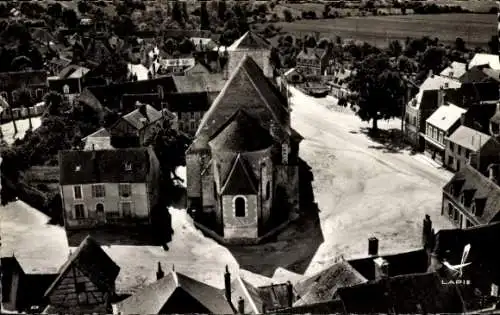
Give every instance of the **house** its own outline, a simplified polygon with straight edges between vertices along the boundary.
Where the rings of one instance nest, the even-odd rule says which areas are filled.
[[[500,220],[500,188],[494,181],[494,179],[483,175],[471,166],[467,164],[463,166],[443,188],[443,196],[441,214],[448,217],[457,227],[462,228],[492,223]]]
[[[60,191],[64,212],[65,230],[77,230],[85,228],[94,228],[105,225],[137,225],[141,224],[150,225],[151,211],[158,203],[159,193],[158,189],[160,172],[159,167],[159,162],[152,148],[129,148],[125,149],[80,151],[75,150],[63,151],[59,152],[60,180]]]
[[[500,61],[498,57],[498,55],[494,54],[476,53],[470,62],[469,61],[468,67],[469,69],[474,67],[477,66],[484,66],[486,65],[495,70],[500,70]]]
[[[87,236],[76,250],[70,256],[64,265],[60,269],[57,277],[45,293],[45,297],[49,304],[43,313],[45,314],[68,313],[74,314],[107,313],[111,312],[111,301],[115,295],[115,281],[119,273],[120,269],[93,238]]]
[[[454,61],[438,75],[445,77],[451,78],[457,80],[468,71],[468,64]]]
[[[174,270],[165,275],[161,268],[161,264],[158,262],[157,281],[143,288],[128,298],[118,303],[114,307],[114,313],[117,314],[221,314],[234,314],[235,312],[230,302],[225,299],[223,292],[216,288],[193,279],[181,273]]]
[[[54,91],[62,95],[65,101],[71,104],[73,104],[77,98],[80,94],[82,90],[81,80],[78,78],[68,78],[64,79],[54,78],[49,78],[48,83],[50,91]]]
[[[222,90],[227,81],[223,74],[219,73],[214,73],[212,74],[202,74],[194,75],[176,76],[172,76],[173,83],[175,87],[175,92],[180,94],[199,93],[204,92],[208,93],[209,100],[210,104],[212,103]]]
[[[201,51],[217,49],[218,45],[214,40],[210,38],[192,37],[191,36],[190,40],[194,45],[197,51]]]
[[[146,104],[137,103],[137,109],[136,109],[120,118],[108,129],[111,136],[111,142],[114,147],[145,146],[163,125],[163,114],[151,106]]]
[[[446,146],[445,153],[445,165],[454,171],[458,171],[461,166],[470,163],[471,165],[482,173],[485,173],[487,168],[490,164],[499,162],[500,150],[500,143],[495,139],[488,135],[475,130],[466,126],[459,126],[458,129],[445,139]]]
[[[265,76],[269,78],[273,78],[273,68],[270,59],[272,46],[267,40],[250,31],[248,31],[238,39],[230,46],[227,49],[229,60],[227,67],[227,73],[230,74],[234,72],[242,59],[246,56],[251,57],[254,61],[262,70]]]
[[[135,82],[136,81],[141,81],[150,79],[148,75],[148,68],[141,64],[134,64],[128,63],[127,67],[129,72],[129,75],[133,77]]]
[[[176,115],[177,119],[177,126],[178,130],[190,135],[194,135],[199,126],[203,115],[207,112],[210,107],[211,103],[207,92],[195,92],[191,93],[170,93],[165,96],[168,110]]]
[[[47,62],[47,66],[51,74],[56,75],[60,73],[64,68],[68,67],[71,63],[71,59],[61,56],[57,58],[53,58]]]
[[[332,80],[327,83],[330,87],[330,93],[328,93],[338,99],[345,98],[350,95],[350,91],[348,85],[348,80],[351,75],[352,71],[348,69],[342,68],[341,69],[334,71],[333,75]]]
[[[98,150],[111,150],[115,149],[111,144],[111,136],[108,130],[102,128],[82,139],[84,146],[83,150],[87,151]]]
[[[9,104],[13,104],[14,102],[16,90],[23,89],[27,89],[31,95],[35,103],[42,101],[44,96],[48,89],[47,71],[43,70],[28,70],[30,71],[8,72],[0,73],[0,94]]]
[[[201,121],[193,142],[186,152],[187,168],[187,186],[188,206],[198,223],[207,226],[225,240],[256,239],[275,228],[298,208],[298,153],[301,136],[290,127],[290,113],[286,100],[251,57],[246,56],[240,62],[223,89]]]
[[[14,254],[10,257],[3,257],[0,259],[1,275],[2,300],[1,307],[2,311],[21,312],[26,312],[31,310],[44,304],[44,293],[50,285],[56,278],[58,274],[29,274],[25,272]]]
[[[326,73],[329,67],[331,59],[330,49],[308,48],[304,47],[296,57],[296,68],[301,69],[304,74],[312,76],[320,76]]]
[[[470,105],[488,103],[496,104],[499,98],[500,76],[500,70],[491,69],[487,66],[475,66],[471,68],[463,75],[458,79],[461,83],[461,92],[464,98],[464,102]]]
[[[462,115],[466,113],[466,110],[451,103],[446,103],[439,107],[426,121],[426,126],[425,133],[421,133],[421,134],[425,140],[425,153],[435,159],[437,159],[440,163],[444,164],[445,152],[445,138],[448,137],[460,126]]]
[[[196,62],[195,58],[191,56],[183,56],[185,57],[163,59],[159,59],[159,67],[154,67],[149,71],[152,71],[154,78],[157,75],[165,75],[169,74],[176,75],[183,75],[185,70],[189,68],[195,66]]]

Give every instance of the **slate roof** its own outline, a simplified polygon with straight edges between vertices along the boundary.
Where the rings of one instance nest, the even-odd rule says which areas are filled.
[[[455,105],[452,104],[442,105],[425,121],[443,131],[448,131],[456,122],[460,120],[461,116],[466,113],[466,110]]]
[[[209,97],[207,92],[193,92],[191,93],[170,93],[165,95],[165,99],[168,105],[167,106],[170,111],[175,112],[205,112],[209,109],[210,105]]]
[[[145,287],[135,294],[121,302],[116,304],[116,309],[123,314],[159,314],[172,297],[175,297],[174,292],[181,291],[189,295],[206,308],[211,314],[234,314],[233,310],[228,302],[224,297],[220,290],[200,282],[180,273],[172,271],[159,280]],[[185,301],[173,301],[173,303],[182,303]],[[205,310],[198,310],[202,312]]]
[[[488,224],[499,219],[500,205],[500,187],[481,174],[481,173],[466,163],[459,171],[458,170],[449,182],[443,187],[443,191],[451,195],[453,190],[455,196],[460,196],[465,190],[473,190],[472,200],[477,199],[485,199],[484,209],[480,215],[474,215],[475,219],[482,224]]]
[[[63,79],[68,78],[74,74],[75,72],[77,76],[72,76],[77,78],[81,77],[86,74],[89,70],[88,68],[73,64],[70,64],[58,73],[59,78]]]
[[[243,157],[239,153],[234,162],[225,182],[222,187],[220,194],[223,195],[257,194],[258,190],[258,183],[254,173],[249,167]]]
[[[99,288],[103,290],[110,291],[114,288],[116,279],[121,268],[108,256],[97,242],[89,235],[82,242],[76,251],[72,254],[64,265],[59,269],[57,278],[47,290],[44,294],[47,298],[58,285],[60,281],[64,278],[67,272],[71,267],[75,267],[85,275]]]
[[[264,75],[260,68],[250,56],[244,56],[222,90],[215,100],[208,112],[204,116],[197,131],[196,136],[208,137],[207,142],[215,133],[234,113],[238,108],[245,109],[252,113],[256,114],[255,118],[260,121],[264,128],[268,127],[263,124],[270,124],[270,120],[274,120],[289,136],[291,132],[289,124],[290,115],[285,98],[269,80]]]
[[[438,75],[432,75],[427,78],[423,82],[420,87],[420,91],[427,90],[439,90],[440,88],[447,89],[455,89],[460,88],[461,84],[461,82],[451,78]]]
[[[301,297],[295,302],[293,306],[299,306],[324,302],[328,301],[333,299],[339,287],[351,286],[367,282],[368,280],[364,277],[346,261],[343,261],[335,264],[311,277],[298,282],[295,286],[296,294]]]
[[[118,183],[122,182],[129,183],[142,183],[146,182],[147,176],[150,171],[149,159],[149,155],[154,154],[150,148],[127,148],[126,149],[106,150],[84,151],[74,150],[60,151],[59,155],[60,175],[60,185],[69,185],[99,183]],[[133,166],[131,171],[125,171],[125,163],[129,163]]]
[[[479,151],[492,137],[488,135],[468,127],[464,126],[460,126],[454,133],[448,137],[449,141],[450,141],[475,152]]]
[[[462,84],[469,84],[486,82],[491,80],[492,78],[483,71],[483,67],[477,66],[475,66],[471,68],[465,73],[459,79]]]
[[[258,121],[243,110],[238,110],[220,129],[209,143],[212,149],[216,151],[227,151],[240,153],[256,151],[266,149],[273,145],[274,141],[272,137],[267,130],[262,127]]]
[[[121,118],[130,124],[134,129],[141,130],[152,123],[156,122],[162,118],[162,113],[151,106],[147,104],[141,105],[139,106],[143,106],[146,115],[144,115],[142,109],[138,108],[129,113],[125,115]],[[141,119],[146,119],[147,124],[145,126],[141,121]]]
[[[248,30],[245,34],[238,39],[231,45],[227,49],[228,51],[247,50],[257,50],[261,49],[266,50],[270,50],[272,46],[267,40],[254,33]]]
[[[223,77],[223,74],[217,73],[211,74],[199,74],[180,76],[172,76],[173,81],[176,89],[176,92],[181,93],[210,92],[220,92],[223,88],[226,82]]]
[[[487,65],[491,68],[496,70],[500,70],[500,61],[498,55],[494,54],[476,53],[472,59],[469,63],[469,68],[471,68],[475,66],[486,65]]]
[[[463,312],[464,308],[457,288],[453,285],[444,286],[441,282],[441,278],[435,273],[425,273],[392,277],[350,287],[346,287],[338,289],[338,294],[344,305],[347,313],[362,313],[366,314],[373,313],[420,314],[425,313],[458,313]]]
[[[468,66],[464,63],[453,61],[450,66],[449,66],[443,70],[440,74],[440,76],[449,77],[456,79],[460,78],[466,71],[466,66]]]

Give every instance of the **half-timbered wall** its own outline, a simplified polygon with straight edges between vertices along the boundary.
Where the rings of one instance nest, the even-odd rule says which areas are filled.
[[[86,276],[76,267],[69,268],[69,269],[49,296],[50,305],[59,309],[69,309],[77,311],[80,310],[91,311],[102,313],[106,313],[108,308],[109,292],[103,292]]]

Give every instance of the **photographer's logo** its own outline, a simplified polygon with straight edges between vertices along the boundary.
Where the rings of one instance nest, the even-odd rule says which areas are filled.
[[[470,253],[471,245],[467,244],[464,248],[462,257],[461,261],[459,265],[450,265],[447,261],[443,261],[443,265],[458,279],[452,280],[443,280],[441,281],[443,285],[470,285],[471,281],[467,279],[462,279],[463,273],[463,269],[471,264],[471,262],[466,262]]]

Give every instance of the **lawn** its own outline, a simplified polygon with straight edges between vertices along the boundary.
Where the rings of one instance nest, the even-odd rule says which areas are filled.
[[[314,32],[319,32],[321,37],[335,38],[337,36],[347,39],[364,41],[377,46],[384,47],[390,40],[399,40],[404,41],[406,37],[415,38],[426,36],[433,38],[438,37],[444,44],[453,44],[458,36],[464,39],[468,45],[474,47],[479,46],[487,48],[487,43],[496,33],[496,15],[490,14],[440,14],[435,15],[376,16],[355,17],[327,20],[302,20],[289,23],[284,22],[276,23],[277,26],[282,27],[282,31],[303,37]]]

